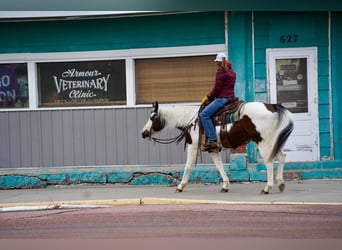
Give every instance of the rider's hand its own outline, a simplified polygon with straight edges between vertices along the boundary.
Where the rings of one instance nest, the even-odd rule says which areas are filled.
[[[202,98],[201,104],[205,104],[208,100],[208,97],[206,96]]]

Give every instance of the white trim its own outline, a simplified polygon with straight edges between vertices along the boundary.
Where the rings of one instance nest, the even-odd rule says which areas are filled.
[[[127,58],[126,61],[126,94],[127,106],[134,106],[136,103],[136,98],[135,79],[135,66],[134,59],[132,58]]]
[[[28,80],[29,98],[29,108],[34,109],[38,107],[38,98],[37,73],[37,67],[36,63],[30,62],[28,62],[27,66],[28,76]]]
[[[229,55],[228,42],[229,37],[228,36],[228,15],[226,10],[224,13],[224,24],[225,40],[225,47],[226,47],[225,51],[228,59],[229,59]]]
[[[78,17],[85,16],[114,15],[118,15],[139,14],[153,13],[157,13],[160,11],[0,11],[0,19],[11,18],[19,19],[20,18],[41,18],[62,17],[74,17],[74,16]]]
[[[36,62],[45,62],[68,61],[96,60],[117,59],[124,59],[128,57],[136,59],[141,58],[167,57],[188,56],[211,54],[216,54],[220,51],[225,51],[225,44],[216,44],[214,45],[192,46],[171,47],[153,48],[118,50],[89,51],[75,52],[64,52],[42,53],[26,53],[4,54],[0,54],[0,63],[29,62],[29,61]]]
[[[134,59],[151,58],[176,57],[187,56],[216,55],[218,52],[226,50],[226,44],[215,44],[213,45],[187,46],[172,47],[152,48],[117,50],[89,51],[75,52],[64,52],[42,53],[16,53],[0,54],[0,64],[11,63],[27,63],[28,67],[29,100],[30,108],[20,108],[0,109],[0,111],[14,111],[37,110],[54,110],[83,109],[92,109],[111,108],[115,107],[120,108],[136,106],[135,79],[135,70]],[[119,60],[122,59],[126,61],[126,105],[110,106],[95,106],[73,107],[60,107],[38,108],[38,97],[37,74],[36,63],[47,62],[62,62],[108,60]]]
[[[255,100],[255,95],[256,81],[255,64],[255,27],[254,16],[254,12],[253,10],[251,14],[252,16],[252,26],[251,24],[252,32],[252,76],[253,92],[252,90],[253,97],[250,99]],[[269,89],[269,84],[267,84],[267,93],[269,93],[268,87]],[[268,97],[268,102],[269,100],[269,95]]]
[[[330,159],[326,159],[329,160],[333,160],[334,158],[334,134],[333,123],[332,116],[333,118],[332,95],[332,76],[331,55],[331,13],[329,10],[328,15],[328,56],[329,70],[328,82],[329,88],[329,112],[330,128],[329,126],[330,132]]]

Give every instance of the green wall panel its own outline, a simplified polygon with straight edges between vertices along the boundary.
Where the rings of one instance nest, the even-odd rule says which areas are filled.
[[[321,119],[325,119],[330,118],[329,115],[329,105],[327,104],[320,104],[319,102],[319,118]]]
[[[321,137],[320,144],[321,148],[324,148],[329,149],[330,147],[330,137],[329,133],[320,133],[320,139]]]
[[[255,92],[258,93],[263,93],[267,92],[267,89],[264,81],[262,77],[262,79],[256,78],[255,81]]]
[[[266,79],[266,64],[264,61],[263,63],[259,63],[255,64],[255,77],[258,78]],[[266,84],[266,81],[264,81],[264,84]]]
[[[324,148],[324,147],[320,149],[321,159],[330,159],[331,154],[330,149],[330,147]]]
[[[329,133],[330,129],[330,121],[327,117],[327,119],[322,119],[320,120],[319,129],[321,133]]]
[[[330,58],[329,57],[329,50],[328,46],[321,46],[320,48],[319,46],[318,53],[318,57],[324,59]],[[328,45],[328,41],[327,44],[325,45]]]
[[[332,13],[332,46],[332,65],[331,63],[332,71],[332,90],[333,88],[332,97],[333,106],[332,106],[334,130],[334,154],[336,159],[342,159],[342,119],[341,115],[342,109],[342,86],[342,72],[341,68],[342,62],[342,12],[337,13]]]
[[[267,103],[269,102],[268,98],[268,94],[264,92],[256,92],[255,95],[255,100],[261,102]]]
[[[329,91],[329,76],[327,75],[320,75],[318,78],[318,87],[319,91]]]
[[[324,75],[326,76],[329,75],[329,62],[326,60],[319,60],[318,65],[319,63],[318,68],[318,74],[319,76]]]
[[[262,49],[258,48],[260,49],[255,49],[254,52],[254,57],[255,63],[259,64],[261,63],[265,63],[266,61],[266,54],[264,49]]]
[[[251,26],[252,20],[250,12],[235,12],[233,13],[228,13],[228,25],[229,23],[228,32],[228,56],[233,65],[234,70],[236,71],[237,77],[235,88],[235,93],[238,98],[246,100],[254,100],[254,87],[252,83],[253,79],[252,50],[252,33]]]
[[[323,46],[327,46],[328,42],[328,31],[327,27],[328,15],[327,13],[279,13],[275,14],[268,14],[264,17],[267,18],[268,30],[268,34],[271,34],[268,37],[269,47],[292,47]]]
[[[318,97],[318,102],[320,105],[325,104],[325,105],[329,105],[329,91],[327,90],[319,90]]]
[[[57,52],[80,51],[108,50],[123,49],[179,46],[217,44],[222,44],[225,42],[224,31],[224,12],[208,12],[204,13],[178,14],[167,15],[149,16],[103,19],[92,19],[48,21],[20,22],[0,22],[0,28],[5,35],[0,40],[0,53],[41,52]]]

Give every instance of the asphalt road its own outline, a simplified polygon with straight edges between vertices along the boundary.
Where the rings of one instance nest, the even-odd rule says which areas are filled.
[[[286,239],[342,239],[342,206],[300,205],[144,205],[139,206],[131,206],[89,209],[66,209],[24,212],[12,212],[0,213],[0,239],[111,239],[188,238],[223,239],[250,238],[261,239],[265,238]]]
[[[211,250],[221,249],[238,250],[266,250],[270,249],[285,250],[309,249],[314,250],[340,250],[342,245],[342,204],[341,180],[288,181],[286,191],[281,193],[276,188],[268,195],[256,195],[265,183],[232,183],[231,192],[223,194],[218,192],[219,185],[189,185],[183,193],[174,193],[174,187],[163,186],[93,185],[27,190],[2,190],[0,196],[0,249],[5,250],[61,250],[74,249],[85,250],[111,249],[176,250],[180,249]],[[88,208],[93,204],[112,206],[107,208]],[[58,209],[35,211],[40,207],[46,208],[50,206]],[[87,208],[70,209],[84,204]]]

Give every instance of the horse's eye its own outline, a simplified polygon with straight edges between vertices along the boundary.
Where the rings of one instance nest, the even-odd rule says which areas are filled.
[[[157,116],[157,115],[154,111],[152,114],[151,112],[150,119],[152,122]]]

